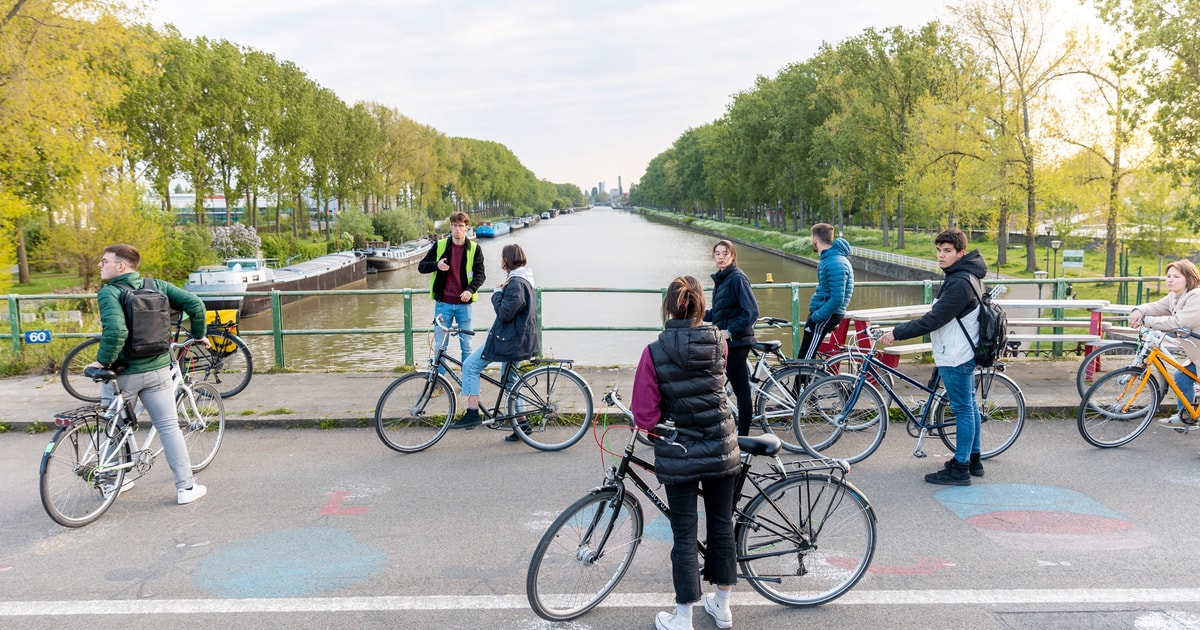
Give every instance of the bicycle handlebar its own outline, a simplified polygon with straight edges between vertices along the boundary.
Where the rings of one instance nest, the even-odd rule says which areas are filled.
[[[767,317],[760,317],[757,321],[761,322],[771,327],[779,327],[790,326],[791,322],[788,320],[769,316]]]

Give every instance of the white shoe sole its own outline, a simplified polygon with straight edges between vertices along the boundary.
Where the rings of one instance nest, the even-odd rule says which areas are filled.
[[[711,593],[704,598],[704,609],[713,619],[718,628],[725,629],[733,628],[733,623],[732,619],[724,620],[720,619],[714,609],[716,606],[709,603],[714,597]]]

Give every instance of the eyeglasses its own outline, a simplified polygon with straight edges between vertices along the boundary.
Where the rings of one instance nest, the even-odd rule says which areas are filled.
[[[102,259],[100,261],[100,266],[103,266],[107,264],[114,264],[118,262],[119,261],[114,260]]]

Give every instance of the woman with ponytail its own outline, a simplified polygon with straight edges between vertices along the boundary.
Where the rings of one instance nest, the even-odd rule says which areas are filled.
[[[631,404],[636,425],[644,430],[669,421],[682,431],[673,442],[655,442],[655,473],[665,489],[674,541],[671,554],[676,611],[657,613],[655,626],[660,630],[691,630],[692,605],[701,600],[697,540],[699,488],[703,484],[707,539],[704,566],[705,579],[716,586],[715,591],[703,596],[705,610],[712,615],[719,629],[733,627],[728,597],[736,580],[736,555],[733,532],[734,484],[740,461],[736,427],[725,392],[726,340],[715,325],[702,323],[706,308],[703,289],[693,276],[675,278],[668,287],[663,304],[664,331],[643,352],[635,374]]]

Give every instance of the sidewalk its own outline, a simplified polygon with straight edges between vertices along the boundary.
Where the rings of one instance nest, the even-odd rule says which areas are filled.
[[[377,400],[396,373],[306,373],[256,374],[245,391],[225,401],[227,427],[295,427],[370,426]],[[1069,357],[1062,360],[1024,359],[1010,360],[1005,373],[1021,387],[1025,397],[1029,416],[1073,418],[1079,401],[1074,382],[1079,357]],[[55,413],[88,404],[69,396],[54,376],[0,378],[0,423],[12,430],[24,431],[37,422],[50,427]],[[596,400],[613,384],[618,384],[627,404],[632,385],[633,367],[599,368],[576,366],[588,383]],[[903,367],[906,373],[923,382],[933,366],[905,363]],[[465,409],[465,400],[460,397],[458,406]]]

